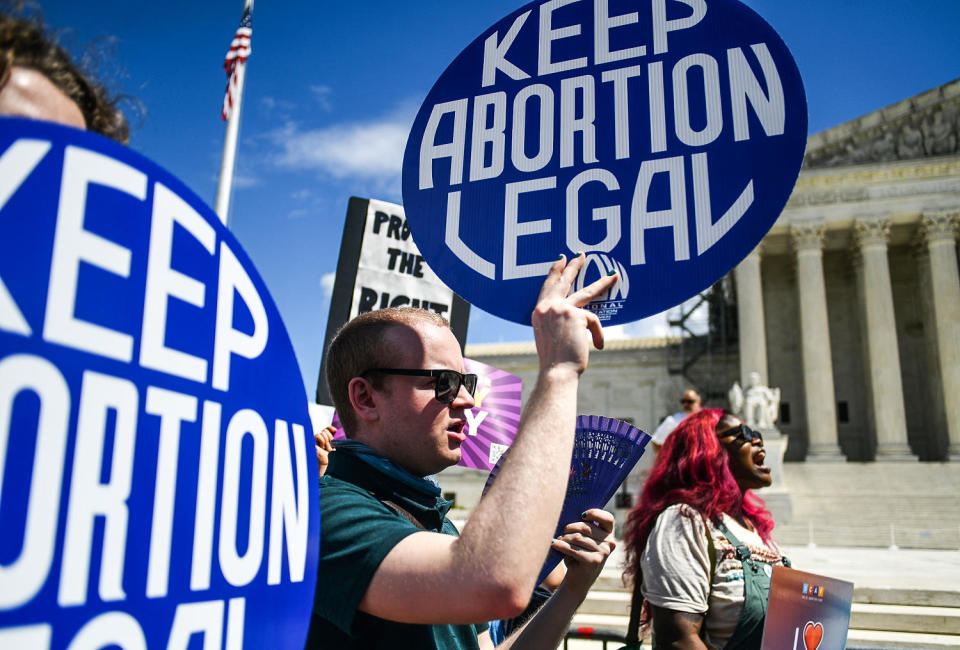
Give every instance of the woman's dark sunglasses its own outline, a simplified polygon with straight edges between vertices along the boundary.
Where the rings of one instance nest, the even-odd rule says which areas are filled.
[[[763,439],[761,434],[751,429],[746,424],[742,424],[738,426],[727,430],[719,434],[719,437],[725,438],[736,433],[734,438],[730,442],[740,445],[747,443],[752,444],[755,440],[759,440],[762,445]]]
[[[415,376],[431,377],[435,378],[435,398],[442,403],[452,403],[459,393],[461,385],[466,388],[467,392],[473,397],[479,377],[475,374],[466,374],[447,369],[437,369],[433,370],[419,369],[373,368],[365,371],[362,375],[374,372],[392,375]]]

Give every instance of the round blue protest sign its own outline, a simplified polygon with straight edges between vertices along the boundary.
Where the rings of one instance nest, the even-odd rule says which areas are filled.
[[[174,177],[138,154],[100,136],[52,124],[0,118],[0,531],[0,647],[27,648],[302,648],[311,616],[319,541],[319,517],[315,459],[304,387],[289,338],[264,284],[236,240],[206,205]]]
[[[625,323],[663,311],[702,291],[730,270],[754,248],[777,219],[794,186],[803,158],[807,131],[806,100],[797,66],[779,36],[760,16],[736,0],[551,0],[531,2],[491,27],[465,49],[441,75],[419,111],[406,146],[403,168],[403,199],[407,218],[421,253],[440,278],[469,302],[500,317],[527,324],[545,274],[560,254],[588,254],[578,287],[612,271],[620,272],[620,282],[590,306],[605,324]]]

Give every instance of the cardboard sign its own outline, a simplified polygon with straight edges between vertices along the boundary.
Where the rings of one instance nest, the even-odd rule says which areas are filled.
[[[804,572],[781,566],[774,566],[772,574],[767,615],[765,621],[761,650],[826,650],[841,649],[845,647],[850,618],[854,587],[853,583]]]
[[[359,314],[389,307],[416,307],[434,311],[448,320],[462,347],[465,343],[469,306],[440,280],[423,259],[411,234],[402,206],[377,200],[351,197],[348,208],[329,313],[324,350],[342,325]],[[317,390],[317,402],[323,404],[331,403],[324,370],[321,368]]]
[[[311,614],[319,546],[319,512],[312,438],[302,381],[292,347],[274,303],[248,257],[210,208],[174,177],[136,153],[100,136],[52,124],[0,118],[0,531],[0,648],[126,648],[204,648],[302,648]]]
[[[512,13],[479,36],[446,69],[423,102],[406,145],[403,168],[403,201],[420,251],[439,277],[470,303],[506,319],[527,325],[544,276],[559,254],[587,253],[587,263],[576,284],[578,288],[611,271],[620,272],[620,282],[591,306],[605,324],[627,323],[668,309],[711,285],[745,257],[775,222],[790,195],[801,166],[807,134],[806,101],[798,69],[782,40],[755,12],[735,0],[537,0]]]

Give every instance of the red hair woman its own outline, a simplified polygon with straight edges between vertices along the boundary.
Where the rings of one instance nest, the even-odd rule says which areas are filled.
[[[636,507],[629,513],[625,534],[627,561],[626,574],[635,585],[629,638],[636,643],[638,627],[652,628],[655,648],[713,648],[742,649],[760,648],[772,565],[789,564],[769,536],[775,524],[763,501],[751,492],[772,484],[770,469],[764,465],[765,454],[762,437],[733,415],[718,409],[704,409],[684,419],[663,445]]]

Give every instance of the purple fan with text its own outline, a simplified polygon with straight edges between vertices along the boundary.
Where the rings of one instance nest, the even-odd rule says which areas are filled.
[[[574,444],[565,498],[554,536],[559,537],[568,523],[580,520],[583,512],[592,508],[602,508],[608,503],[644,452],[650,436],[627,422],[608,417],[592,415],[581,415],[577,417]],[[538,585],[564,557],[559,553],[551,550],[537,580]],[[493,483],[509,453],[508,449],[491,471],[483,490],[484,495]]]

